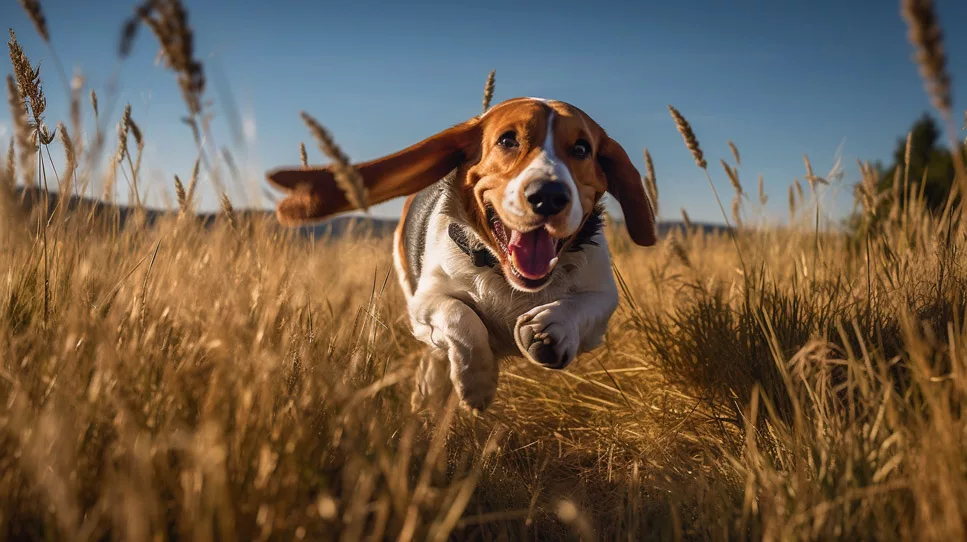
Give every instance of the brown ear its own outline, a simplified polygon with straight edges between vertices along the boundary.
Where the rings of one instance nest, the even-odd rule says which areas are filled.
[[[657,239],[653,207],[644,189],[641,176],[622,147],[610,137],[605,136],[605,140],[598,154],[598,161],[607,178],[608,191],[620,204],[627,229],[632,240],[640,246],[653,246]]]
[[[450,128],[396,153],[353,166],[360,172],[367,191],[367,203],[373,205],[397,197],[413,194],[439,180],[473,154],[475,146],[479,144],[479,119],[475,118]],[[277,205],[277,216],[283,225],[297,225],[320,220],[354,208],[336,182],[331,169],[324,167],[311,168],[289,167],[272,170],[267,173],[268,182],[289,194]]]

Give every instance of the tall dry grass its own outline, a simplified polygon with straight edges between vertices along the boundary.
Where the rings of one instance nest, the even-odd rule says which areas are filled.
[[[389,239],[364,235],[315,241],[277,226],[270,218],[240,211],[223,195],[222,211],[212,224],[194,218],[194,193],[200,178],[214,179],[219,155],[200,148],[187,189],[176,177],[177,208],[151,223],[141,205],[124,215],[104,204],[54,205],[36,195],[44,180],[87,193],[101,144],[72,149],[81,128],[55,142],[27,126],[29,98],[11,77],[10,105],[19,119],[17,145],[0,169],[0,489],[0,536],[5,539],[309,539],[854,539],[964,539],[967,534],[967,321],[965,311],[967,225],[953,204],[939,216],[929,215],[914,178],[897,194],[883,193],[872,169],[864,167],[856,198],[863,218],[855,235],[819,231],[802,193],[790,188],[791,223],[785,228],[760,228],[748,222],[725,233],[706,233],[688,224],[648,250],[635,248],[618,227],[609,229],[623,299],[602,347],[562,372],[550,372],[513,359],[505,362],[496,402],[481,418],[471,417],[453,405],[436,414],[410,412],[408,397],[421,347],[410,335],[392,268]],[[203,80],[184,40],[188,16],[176,1],[135,15],[152,21],[173,68],[181,70],[188,111],[201,119]],[[126,137],[136,125],[128,112],[108,174],[126,176],[136,196],[140,169],[128,151]],[[708,173],[696,131],[674,108],[674,120],[704,173]],[[43,161],[54,144],[66,145],[73,166],[57,175]],[[738,149],[730,143],[736,167],[722,164],[740,196]],[[34,189],[12,191],[15,178]],[[658,196],[652,164],[649,192]],[[760,180],[759,204],[767,200]]]

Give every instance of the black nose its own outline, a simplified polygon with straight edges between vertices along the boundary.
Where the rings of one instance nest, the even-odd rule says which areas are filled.
[[[525,190],[525,195],[533,211],[538,214],[544,216],[551,216],[560,212],[566,208],[570,201],[570,192],[568,188],[564,183],[553,181],[531,183]]]

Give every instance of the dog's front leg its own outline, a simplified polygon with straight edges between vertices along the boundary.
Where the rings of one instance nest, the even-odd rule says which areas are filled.
[[[498,378],[498,367],[489,344],[489,333],[484,323],[470,307],[458,299],[442,294],[416,296],[410,303],[415,333],[424,341],[446,353],[449,364],[450,379],[464,406],[472,410],[482,411],[489,406],[495,395]]]
[[[617,290],[606,290],[577,293],[553,302],[538,306],[523,314],[517,319],[514,336],[521,353],[531,361],[548,368],[562,369],[568,366],[578,354],[595,348],[601,344],[609,320],[618,305]]]

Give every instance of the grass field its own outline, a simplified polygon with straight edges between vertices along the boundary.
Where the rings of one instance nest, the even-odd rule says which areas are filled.
[[[9,84],[18,145],[4,162],[0,214],[0,538],[152,540],[317,539],[472,540],[543,539],[967,539],[967,259],[967,225],[959,203],[931,215],[918,197],[918,179],[902,178],[904,190],[890,190],[866,168],[856,191],[861,227],[855,232],[817,231],[809,184],[784,228],[733,223],[735,235],[689,229],[669,234],[653,249],[634,248],[621,228],[608,227],[623,296],[602,348],[583,356],[567,371],[550,372],[514,358],[504,361],[496,403],[479,418],[453,407],[432,417],[410,411],[412,376],[423,347],[410,336],[386,238],[352,236],[317,242],[235,210],[227,199],[213,225],[203,226],[191,214],[195,178],[179,181],[180,206],[148,227],[138,227],[138,206],[120,229],[115,208],[22,206],[13,188],[15,179],[37,185],[37,149],[68,154],[65,176],[40,176],[63,190],[92,191],[92,165],[102,149],[137,187],[140,132],[128,117],[123,146],[110,138],[85,150],[28,125],[41,105],[21,57]],[[160,40],[193,108],[192,53]],[[744,192],[735,209],[740,216],[755,216],[759,198]],[[82,127],[68,120],[59,133],[77,136]],[[178,22],[177,10],[145,13]]]

